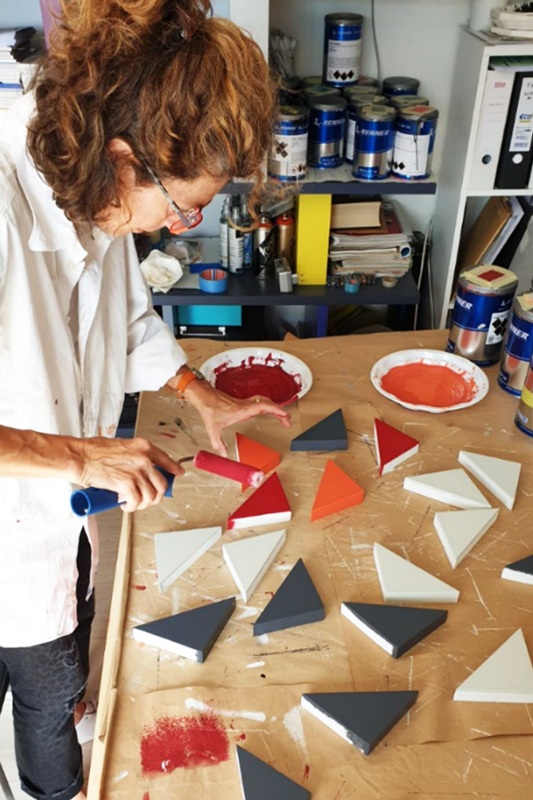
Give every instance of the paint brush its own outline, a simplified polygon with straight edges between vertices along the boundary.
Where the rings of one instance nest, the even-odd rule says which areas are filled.
[[[201,450],[194,456],[190,456],[177,460],[180,465],[191,461],[197,469],[211,473],[240,483],[247,487],[258,488],[262,482],[264,477],[264,473],[252,466],[205,451]]]

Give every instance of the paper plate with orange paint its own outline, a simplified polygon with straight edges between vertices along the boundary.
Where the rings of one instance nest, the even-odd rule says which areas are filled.
[[[464,358],[451,353],[433,350],[414,349],[396,352],[377,361],[371,371],[371,379],[374,386],[383,396],[409,409],[434,413],[440,413],[467,408],[481,401],[489,391],[489,382],[485,374],[478,366]]]

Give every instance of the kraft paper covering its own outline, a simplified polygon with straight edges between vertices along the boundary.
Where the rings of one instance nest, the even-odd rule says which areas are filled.
[[[292,407],[293,426],[290,432],[266,416],[238,426],[239,431],[283,453],[278,472],[294,513],[290,524],[229,532],[162,596],[157,585],[153,539],[155,532],[221,525],[251,492],[241,493],[240,485],[192,469],[175,484],[174,498],[133,516],[130,578],[116,689],[116,705],[105,736],[106,763],[101,796],[127,800],[148,791],[150,800],[169,796],[207,798],[216,783],[216,800],[241,797],[233,748],[239,734],[247,734],[241,743],[300,783],[307,763],[313,799],[376,798],[518,797],[531,778],[533,751],[533,734],[533,705],[453,703],[454,689],[520,626],[533,654],[533,588],[500,579],[502,567],[533,552],[533,443],[513,427],[517,401],[496,386],[498,367],[487,370],[492,386],[488,397],[472,409],[439,415],[408,411],[379,395],[369,381],[370,366],[385,354],[413,347],[445,348],[446,335],[443,331],[285,342],[282,348],[304,360],[313,372],[314,384],[309,395]],[[511,513],[480,485],[489,502],[500,509],[499,519],[454,571],[450,565],[432,523],[434,512],[452,508],[402,490],[404,476],[457,468],[458,450],[473,450],[523,463],[515,510]],[[459,603],[448,606],[448,622],[396,661],[339,614],[341,601],[383,603],[372,552],[375,540],[461,591]],[[286,526],[288,541],[246,605],[238,598],[237,608],[205,664],[196,664],[132,640],[130,631],[136,625],[232,595],[238,592],[222,557],[223,543]],[[283,717],[299,704],[302,691],[418,689],[418,702],[368,759],[303,711],[305,746],[290,735]],[[216,708],[264,713],[265,723],[222,717],[229,728],[231,759],[221,765],[143,777],[139,751],[144,723],[163,717],[200,713],[183,705],[190,696]],[[304,561],[327,609],[324,622],[254,638],[252,624],[300,556]],[[137,431],[176,458],[210,447],[197,413],[166,391],[143,395]],[[311,524],[310,511],[327,458],[331,458],[367,492],[363,505]],[[290,453],[290,439],[342,406],[350,443],[348,452],[328,454]],[[419,453],[392,473],[379,478],[375,457],[373,425],[376,415],[421,441]],[[212,342],[187,342],[190,362],[196,365],[230,345]],[[225,438],[234,456],[234,432],[228,431]]]

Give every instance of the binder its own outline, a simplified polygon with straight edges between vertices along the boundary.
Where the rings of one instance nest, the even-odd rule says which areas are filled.
[[[493,190],[495,181],[499,157],[507,119],[515,75],[512,72],[494,69],[489,69],[487,73],[476,138],[469,182],[469,188],[473,190]]]
[[[516,73],[511,98],[509,110],[496,177],[496,188],[505,189],[518,189],[527,188],[533,160],[533,71]]]

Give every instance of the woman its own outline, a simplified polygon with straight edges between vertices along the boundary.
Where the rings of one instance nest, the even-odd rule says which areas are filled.
[[[94,610],[92,591],[97,539],[92,518],[83,533],[68,506],[73,483],[117,490],[128,512],[160,502],[167,484],[155,468],[157,464],[179,477],[182,469],[160,449],[145,440],[113,440],[125,392],[160,389],[165,384],[194,405],[204,422],[214,449],[226,453],[221,433],[228,425],[261,414],[273,414],[288,427],[287,412],[260,397],[241,403],[215,391],[187,368],[185,354],[152,309],[150,295],[138,269],[132,233],[168,227],[175,234],[198,223],[202,209],[232,176],[258,176],[270,139],[274,100],[267,67],[258,47],[231,22],[211,18],[209,0],[71,0],[62,8],[62,19],[35,87],[0,124],[0,659],[6,663],[12,687],[17,759],[23,789],[34,798],[61,800],[82,797],[82,764],[72,714],[83,696],[87,678],[90,627]]]

